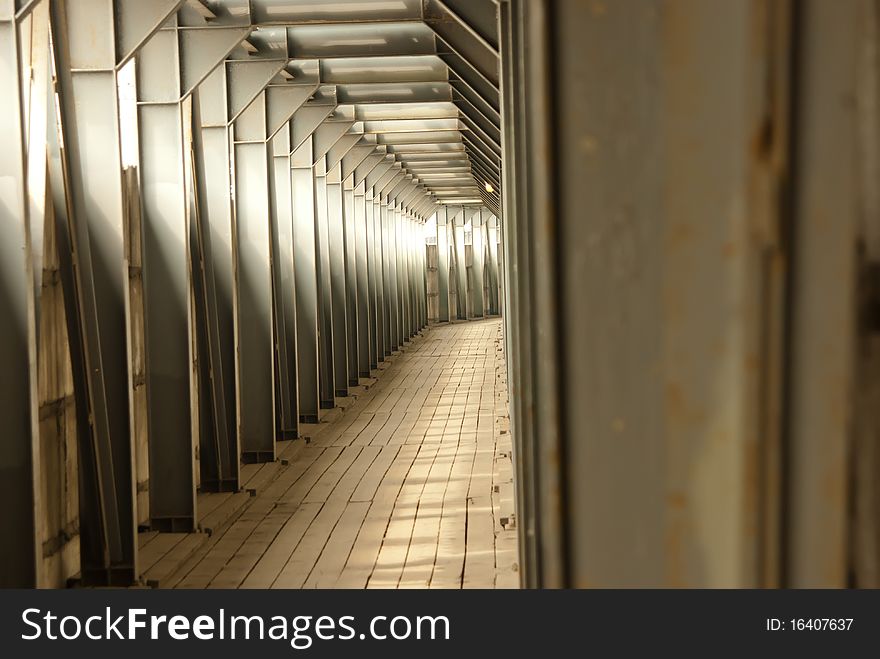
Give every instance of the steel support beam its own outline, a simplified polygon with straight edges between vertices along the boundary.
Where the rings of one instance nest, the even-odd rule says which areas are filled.
[[[27,183],[27,139],[24,109],[24,82],[21,77],[24,65],[13,0],[2,0],[0,8],[0,87],[4,100],[0,107],[0,148],[4,154],[0,161],[0,313],[4,314],[0,328],[0,360],[5,368],[0,382],[0,419],[5,437],[0,457],[0,493],[7,504],[0,529],[5,539],[0,550],[0,586],[7,588],[39,586],[42,557],[42,542],[40,529],[39,428],[38,412],[36,299],[34,289],[33,238],[30,224]],[[32,190],[32,194],[44,194],[45,190]]]
[[[383,316],[379,299],[382,271],[381,248],[378,214],[378,210],[374,198],[373,188],[365,188],[364,201],[364,212],[366,224],[369,307],[368,306],[370,337],[370,369],[377,369],[380,362],[384,361],[384,347]]]
[[[341,166],[337,163],[327,174],[326,180],[327,208],[327,243],[329,258],[329,277],[331,303],[333,356],[334,360],[333,371],[334,392],[337,397],[348,397],[348,363],[350,356],[348,350],[349,319],[348,315],[346,282],[345,223],[343,208],[343,186],[341,178]]]
[[[211,383],[214,398],[215,442],[213,447],[201,442],[200,468],[201,472],[200,487],[206,491],[238,491],[240,483],[240,446],[237,420],[235,314],[236,307],[233,262],[233,220],[231,167],[233,156],[227,108],[227,67],[218,66],[199,86],[196,98],[201,126],[201,150],[195,152],[200,165],[197,171],[201,177],[199,192],[204,198],[199,217],[201,234],[200,257],[207,282],[212,280],[214,316],[206,312],[206,335],[213,338],[210,357]],[[209,289],[206,285],[206,308],[211,309]]]
[[[392,243],[390,239],[390,231],[389,208],[378,193],[374,199],[376,206],[377,234],[381,248],[381,259],[382,263],[381,276],[379,283],[379,296],[381,312],[383,343],[382,349],[386,357],[391,355],[396,346],[396,337],[393,320],[394,308],[391,284],[392,269]]]
[[[499,230],[497,217],[492,213],[488,218],[486,225],[487,245],[488,292],[487,311],[489,315],[499,315],[500,311],[499,302],[499,279],[498,240]]]
[[[452,219],[453,238],[456,267],[456,279],[457,318],[464,321],[469,317],[470,303],[470,297],[468,293],[468,277],[465,236],[466,209],[459,207]]]
[[[471,215],[472,253],[471,282],[472,297],[471,316],[475,318],[481,318],[485,316],[484,293],[484,252],[485,251],[483,209],[478,209]]]
[[[299,408],[300,422],[317,423],[319,419],[319,328],[316,235],[316,200],[313,176],[312,138],[308,137],[290,156],[293,232],[293,252],[296,316],[297,358],[299,393]]]
[[[318,298],[318,309],[320,321],[319,374],[320,406],[324,409],[331,409],[335,406],[336,380],[336,360],[341,359],[341,363],[345,363],[345,351],[337,356],[334,343],[332,263],[336,260],[331,258],[330,211],[332,206],[335,218],[336,208],[341,218],[341,184],[337,202],[337,188],[328,189],[326,157],[330,150],[354,124],[353,109],[340,107],[315,129],[313,137],[313,163],[314,167],[316,240]]]
[[[149,69],[167,64],[175,67],[176,29],[160,31],[138,57],[138,118],[143,216],[143,253],[145,368],[147,399],[147,430],[150,453],[150,525],[155,531],[192,532],[196,529],[194,448],[193,441],[193,411],[192,352],[189,253],[189,225],[185,162],[185,125],[189,125],[175,82],[177,76]],[[159,80],[170,82],[170,87],[158,90],[152,83]],[[171,102],[161,102],[166,91]]]
[[[273,269],[273,242],[276,238],[276,223],[273,216],[274,180],[274,157],[269,140],[266,85],[286,66],[286,60],[257,60],[252,62],[238,61],[230,64],[229,100],[237,106],[233,110],[235,210],[235,230],[233,243],[236,259],[238,361],[237,367],[238,421],[243,462],[262,462],[275,460],[275,441],[278,437],[276,409],[275,372],[276,358],[275,319],[284,320],[275,314],[273,291],[276,279]],[[281,397],[289,402],[288,378],[281,376],[278,381],[285,386]],[[286,341],[279,345],[286,349]],[[285,353],[281,362],[286,364]]]
[[[449,235],[448,208],[440,205],[436,213],[438,264],[438,322],[448,322],[450,318],[449,291]]]
[[[83,362],[89,384],[80,399],[91,411],[90,441],[80,441],[80,478],[82,579],[89,584],[132,584],[137,577],[134,465],[130,395],[133,386],[129,355],[128,276],[124,245],[123,198],[117,71],[177,9],[182,2],[169,0],[143,7],[103,0],[68,1],[58,0],[50,4],[67,172],[69,183],[71,236],[79,250],[77,264],[79,319],[84,345]]]
[[[358,309],[358,279],[356,247],[357,243],[356,238],[355,199],[353,182],[353,175],[343,179],[342,185],[343,199],[343,217],[345,268],[346,297],[348,331],[347,335],[348,371],[348,386],[359,386],[359,333],[367,329],[359,324]]]
[[[409,281],[412,309],[410,321],[411,325],[411,334],[414,336],[421,331],[421,317],[422,317],[418,283],[421,279],[421,274],[419,268],[420,264],[418,259],[419,255],[417,249],[416,235],[419,225],[414,218],[410,217],[408,220],[408,239],[410,270],[409,271]]]
[[[371,326],[371,299],[370,256],[370,234],[367,215],[367,204],[365,196],[365,188],[363,183],[352,189],[352,224],[354,236],[355,266],[355,284],[356,288],[355,307],[357,322],[357,367],[358,377],[369,378],[371,367],[375,369],[374,331]],[[347,181],[353,186],[354,180],[353,174]]]
[[[313,165],[313,177],[315,208],[315,242],[318,302],[319,334],[319,378],[320,408],[331,409],[335,406],[335,380],[332,309],[332,283],[331,279],[328,212],[327,175],[324,157],[320,157],[319,161]],[[316,134],[313,138],[313,144],[318,142]]]
[[[318,62],[300,62],[297,83],[269,84],[236,119],[234,128],[237,140],[254,144],[247,149],[263,148],[271,164],[263,187],[257,188],[254,195],[257,199],[265,197],[269,203],[267,216],[271,257],[268,264],[254,256],[250,269],[262,272],[268,267],[271,273],[272,308],[269,317],[272,329],[271,339],[274,346],[275,439],[293,439],[299,435],[298,389],[296,367],[296,347],[292,242],[290,171],[290,122],[318,87]],[[265,343],[266,316],[261,313],[253,319],[259,321],[260,335]],[[272,375],[259,370],[260,380],[268,384]],[[264,453],[249,459],[270,460],[269,453]],[[254,228],[259,226],[259,214],[255,214]],[[237,152],[245,147],[237,143]],[[266,392],[258,391],[256,396],[261,396]]]
[[[220,355],[210,353],[215,330],[207,326],[217,302],[211,298],[212,254],[206,251],[194,262],[190,257],[193,232],[202,191],[192,158],[192,92],[241,40],[244,30],[232,28],[205,29],[180,27],[172,16],[137,53],[138,131],[140,154],[140,185],[143,210],[143,263],[147,428],[151,468],[150,509],[151,527],[159,531],[194,531],[197,524],[193,435],[198,436],[209,467],[219,466],[229,452],[228,446],[222,364],[216,370],[209,367]],[[192,352],[194,328],[192,290],[199,292],[197,317],[203,321],[200,335],[207,353],[198,363]],[[208,468],[208,488],[224,479]],[[195,362],[202,368],[200,386],[196,386]],[[193,403],[214,413],[199,414]],[[210,399],[211,407],[203,406],[201,397]],[[191,271],[191,263],[197,264],[198,272]]]

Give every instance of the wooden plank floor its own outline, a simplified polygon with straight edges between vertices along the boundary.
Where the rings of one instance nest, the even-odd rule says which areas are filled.
[[[251,495],[222,529],[214,533],[174,569],[163,564],[160,587],[197,588],[513,588],[519,587],[516,531],[509,527],[514,511],[506,374],[501,349],[501,320],[489,320],[434,326],[384,363],[377,378],[364,381],[324,422],[304,427],[311,440],[284,443],[278,462],[258,470],[246,487]]]

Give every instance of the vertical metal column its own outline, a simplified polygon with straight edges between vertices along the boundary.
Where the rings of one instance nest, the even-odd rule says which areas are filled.
[[[206,489],[236,489],[238,456],[231,444],[234,435],[226,383],[233,371],[224,369],[212,236],[208,227],[209,185],[200,125],[193,135],[193,116],[200,121],[201,103],[190,95],[248,32],[247,26],[204,29],[203,19],[182,14],[169,20],[137,54],[138,142],[140,153],[141,194],[144,210],[143,270],[144,286],[145,365],[147,397],[147,429],[150,453],[150,526],[167,531],[190,531],[196,527],[193,435],[197,436],[201,447],[199,464]],[[194,373],[193,345],[205,353],[198,358],[199,372]],[[200,412],[191,409],[197,397]]]
[[[296,297],[296,326],[299,387],[299,412],[301,421],[307,423],[317,423],[319,419],[319,358],[318,353],[319,329],[317,273],[315,188],[313,178],[312,138],[308,137],[291,155],[291,188],[293,203],[293,225],[294,277]]]
[[[399,231],[400,257],[399,284],[401,292],[402,320],[402,335],[407,342],[412,338],[412,307],[410,277],[410,265],[409,261],[410,251],[408,232],[408,221],[406,208],[401,208],[399,215]]]
[[[348,393],[348,386],[358,386],[357,361],[356,274],[354,264],[353,237],[353,173],[348,173],[355,167],[345,159],[362,138],[363,123],[358,123],[349,132],[342,135],[330,148],[326,156],[334,187],[332,191],[328,185],[329,200],[338,206],[337,217],[330,216],[332,257],[334,309],[334,352],[346,356],[335,364],[337,392]],[[359,147],[355,160],[364,158],[375,147],[369,145]]]
[[[401,347],[409,340],[407,328],[407,300],[405,282],[405,246],[403,241],[402,228],[403,223],[402,210],[396,200],[393,200],[394,208],[394,228],[395,262],[396,273],[395,282],[397,289],[398,321],[398,329]]]
[[[292,193],[290,170],[290,139],[289,122],[272,139],[274,178],[273,212],[276,222],[276,234],[273,246],[275,259],[273,264],[276,277],[274,291],[276,319],[280,314],[282,322],[276,321],[276,331],[275,340],[278,345],[278,360],[284,359],[286,368],[278,373],[278,377],[284,377],[287,381],[286,394],[287,400],[281,402],[285,409],[284,424],[280,430],[280,438],[293,439],[299,436],[299,415],[298,394],[295,287],[294,275]],[[283,342],[284,350],[279,347]]]
[[[436,215],[438,268],[438,322],[448,322],[450,318],[449,291],[449,242],[448,207],[443,204],[437,207]]]
[[[427,324],[427,305],[426,282],[427,269],[425,244],[425,221],[421,219],[415,219],[413,222],[413,234],[415,270],[415,277],[416,295],[418,303],[417,327],[420,332]]]
[[[422,301],[422,328],[428,327],[427,291],[427,256],[424,244],[423,228],[420,228],[418,232],[419,253],[421,261],[421,265],[419,270],[421,275],[421,280],[419,284]]]
[[[415,282],[416,272],[415,265],[414,222],[411,216],[407,212],[404,225],[406,237],[407,253],[407,283],[409,298],[410,309],[409,314],[409,333],[412,338],[418,331],[418,309],[416,295]]]
[[[372,216],[371,241],[372,256],[373,290],[371,297],[375,304],[373,320],[375,330],[376,358],[375,364],[382,362],[390,353],[390,329],[388,323],[387,296],[387,251],[385,243],[385,226],[383,206],[378,183],[393,166],[395,161],[393,156],[385,156],[374,162],[374,158],[369,159],[371,166],[368,172],[356,172],[356,177],[363,175],[366,193],[365,198],[368,205],[368,217]]]
[[[296,320],[297,368],[300,422],[317,423],[319,419],[320,400],[319,385],[319,331],[316,235],[316,204],[313,168],[314,164],[314,132],[321,123],[336,107],[335,89],[321,87],[311,100],[296,111],[289,123],[289,136],[291,152],[291,193],[292,197],[294,273]]]
[[[364,184],[362,183],[353,190],[353,228],[355,236],[356,306],[358,331],[357,336],[357,364],[358,376],[364,378],[370,377],[370,370],[375,362],[375,337],[372,329],[371,296],[371,281],[369,261],[371,256],[369,226],[371,217],[368,221]]]
[[[283,77],[289,76],[293,68],[293,80],[268,85],[261,95],[265,97],[266,141],[271,151],[270,183],[268,192],[270,207],[272,260],[273,334],[275,349],[276,435],[278,439],[289,440],[299,436],[299,425],[295,294],[294,279],[291,180],[290,176],[291,130],[291,120],[319,86],[319,66],[316,60],[287,62]]]
[[[408,213],[404,217],[404,229],[406,248],[406,262],[407,286],[409,310],[408,317],[408,332],[411,338],[418,332],[418,310],[415,287],[415,279],[416,273],[414,259],[415,255],[414,236],[413,228],[414,222]]]
[[[410,274],[409,251],[410,247],[408,238],[406,210],[402,206],[399,215],[399,242],[401,247],[400,256],[400,269],[399,280],[401,289],[402,307],[402,335],[407,341],[412,337],[411,326],[412,303],[410,294],[411,292],[409,276]]]
[[[558,587],[566,583],[562,529],[562,513],[559,507],[543,511],[539,521],[537,514],[536,473],[542,466],[534,447],[537,424],[534,412],[527,411],[534,405],[533,366],[530,320],[534,318],[531,307],[531,292],[527,282],[529,238],[526,234],[527,224],[519,225],[530,195],[526,166],[529,162],[525,152],[525,96],[522,61],[526,14],[532,7],[517,0],[509,0],[499,4],[499,37],[501,56],[500,97],[501,103],[503,164],[501,175],[504,220],[503,245],[505,303],[504,328],[506,362],[511,399],[511,430],[516,478],[517,515],[520,521],[519,545],[524,585]],[[544,7],[536,7],[529,36],[535,40],[541,56],[546,56],[549,35]],[[561,440],[557,409],[543,408],[547,415],[543,445],[550,456],[555,446],[559,450]],[[561,492],[562,474],[548,469],[542,485],[552,492]],[[550,403],[559,396],[556,382],[552,378],[544,383],[545,401]],[[545,300],[547,308],[553,308],[556,293],[551,287]],[[557,342],[548,340],[549,355],[555,352]],[[550,317],[539,321],[551,326],[555,321]],[[551,372],[554,366],[548,361],[542,368]],[[545,110],[545,104],[535,102],[536,109]],[[541,164],[546,167],[550,163],[542,158]],[[547,92],[536,82],[541,94]],[[546,336],[556,336],[551,330]]]
[[[283,409],[280,437],[284,439],[293,439],[299,435],[300,408],[299,402],[297,323],[295,281],[293,207],[291,165],[291,115],[306,101],[313,86],[309,84],[287,87],[267,88],[270,120],[273,115],[273,103],[283,103],[284,111],[280,116],[288,118],[272,139],[274,170],[274,193],[272,201],[276,232],[273,243],[273,275],[276,283],[273,288],[276,324],[275,337],[277,350],[278,370],[277,377],[286,379],[287,387],[279,387],[279,392],[283,399],[279,406]],[[272,96],[284,95],[283,100]]]
[[[233,125],[235,168],[234,172],[236,227],[234,245],[237,258],[238,340],[238,378],[239,424],[242,458],[243,462],[262,462],[275,460],[276,425],[275,352],[273,309],[273,239],[275,224],[270,201],[274,193],[274,165],[269,143],[266,142],[266,94],[259,93]],[[284,66],[261,62],[266,65],[265,74],[273,76]]]
[[[475,318],[481,318],[485,316],[484,307],[484,239],[483,208],[474,212],[471,219],[472,227],[472,254],[471,285],[472,293],[471,316]]]
[[[343,204],[346,294],[348,329],[348,344],[347,348],[348,356],[348,386],[355,386],[359,385],[360,342],[359,335],[363,333],[368,334],[366,326],[361,325],[358,312],[359,300],[358,282],[355,195],[352,175],[343,180]]]
[[[177,0],[127,4],[120,12],[112,0],[54,1],[49,5],[66,161],[56,170],[62,178],[66,167],[69,184],[69,234],[77,254],[76,269],[64,277],[75,286],[77,301],[68,308],[76,309],[83,349],[73,360],[86,372],[77,389],[78,400],[90,410],[91,426],[79,443],[81,548],[82,578],[87,583],[111,585],[131,584],[137,579],[136,514],[130,397],[132,383],[129,353],[128,274],[124,248],[123,197],[117,72],[182,3]],[[64,184],[53,175],[53,187]]]
[[[487,302],[488,306],[487,311],[489,315],[498,315],[499,313],[498,241],[498,218],[493,214],[491,214],[486,225],[488,262],[487,266],[488,270],[488,286],[489,296]]]
[[[179,57],[176,21],[172,20],[158,32],[137,56],[138,135],[143,223],[144,339],[148,438],[150,453],[150,507],[151,529],[164,531],[190,532],[196,529],[193,419],[198,417],[193,413],[191,287],[188,203],[184,152],[191,147],[185,143],[184,128],[191,121],[181,101],[180,72],[182,63]]]
[[[349,322],[347,306],[345,236],[344,230],[343,195],[341,176],[341,165],[338,164],[327,172],[326,182],[327,206],[327,247],[329,258],[329,268],[333,354],[334,359],[333,372],[334,392],[336,397],[344,397],[348,395],[348,342]]]
[[[332,203],[328,195],[327,166],[327,154],[331,148],[353,124],[353,112],[344,112],[340,107],[315,129],[313,141],[313,153],[315,200],[316,245],[318,280],[318,304],[320,324],[319,375],[320,405],[322,409],[332,409],[335,405],[335,360],[340,359],[345,360],[345,354],[336,355],[334,350],[333,331],[333,305],[330,245],[329,204]]]
[[[200,459],[201,476],[200,487],[206,491],[237,491],[239,487],[240,452],[237,423],[235,326],[234,313],[235,305],[232,239],[233,223],[231,168],[232,162],[231,134],[228,128],[226,71],[225,65],[216,68],[199,87],[198,100],[201,123],[200,194],[204,195],[204,204],[199,208],[202,236],[201,255],[206,279],[213,279],[215,319],[208,320],[207,334],[214,337],[211,359],[212,384],[220,389],[217,393],[223,400],[215,404],[215,424],[225,430],[225,446],[222,442],[224,435],[218,432],[216,447],[202,445]]]
[[[394,211],[393,238],[395,254],[395,276],[394,283],[396,287],[399,341],[401,346],[405,345],[409,338],[407,328],[407,300],[405,282],[405,247],[402,234],[402,212],[396,200],[392,200]]]
[[[797,160],[792,197],[791,302],[789,343],[786,465],[783,500],[788,503],[780,559],[783,585],[795,588],[849,588],[853,574],[853,462],[864,458],[852,441],[858,393],[854,367],[866,355],[858,350],[857,338],[862,332],[876,342],[876,320],[866,327],[865,316],[856,312],[860,304],[875,309],[876,296],[860,302],[859,260],[865,259],[866,240],[876,243],[876,204],[878,184],[874,168],[860,174],[860,168],[870,165],[880,147],[875,137],[866,139],[867,121],[876,122],[876,113],[869,101],[861,111],[858,104],[840,103],[839,98],[859,98],[868,79],[876,80],[878,73],[876,55],[866,61],[864,51],[877,51],[876,16],[870,16],[862,2],[847,0],[831,4],[813,0],[798,5],[796,27],[799,31],[794,92],[791,103],[798,116],[792,135]],[[876,281],[866,288],[876,292]],[[867,109],[870,119],[858,115]],[[876,433],[869,442],[876,446]],[[869,550],[876,557],[876,545]],[[868,270],[872,279],[877,270]],[[866,28],[866,20],[875,22]],[[739,137],[747,145],[747,136]]]
[[[387,205],[378,194],[377,208],[378,212],[377,217],[380,229],[378,234],[381,246],[382,274],[380,284],[381,317],[382,317],[384,343],[383,348],[385,356],[390,356],[396,348],[394,329],[392,321],[393,315],[393,300],[391,288],[391,251],[392,247],[389,237],[389,210]]]
[[[377,252],[379,245],[376,234],[374,215],[374,205],[372,189],[367,189],[364,182],[365,189],[364,200],[364,211],[367,247],[367,277],[368,303],[367,307],[369,327],[369,369],[378,369],[378,363],[384,359],[381,334],[381,323],[378,310],[378,297],[379,258]]]
[[[152,528],[169,531],[192,531],[196,528],[194,435],[199,437],[206,456],[220,462],[228,446],[222,364],[207,368],[222,355],[219,351],[210,236],[204,231],[199,242],[199,215],[207,210],[202,154],[194,156],[192,92],[244,36],[245,28],[219,28],[210,30],[180,26],[177,17],[170,18],[137,53],[138,141],[140,152],[140,185],[143,208],[143,257],[146,402],[150,456],[150,515]],[[197,388],[193,349],[199,335],[207,352],[199,361],[205,381]],[[192,291],[198,291],[197,308],[202,327],[197,336]],[[200,415],[193,405],[217,412]],[[211,402],[200,406],[198,397]]]
[[[0,4],[0,87],[4,100],[0,107],[0,147],[4,156],[0,159],[0,313],[4,314],[0,328],[0,361],[5,367],[0,382],[0,422],[5,436],[3,449],[0,453],[0,494],[6,504],[0,529],[5,540],[0,545],[0,587],[38,587],[42,548],[40,526],[39,433],[37,384],[36,310],[31,237],[26,184],[27,139],[23,109],[22,63],[20,59],[19,26],[15,17],[16,2],[4,0]],[[45,191],[31,191],[41,195]]]
[[[325,160],[322,156],[313,168],[315,211],[315,241],[318,301],[319,335],[319,378],[320,408],[331,409],[335,406],[334,367],[332,315],[332,297],[329,246],[327,185]]]
[[[386,198],[387,220],[387,242],[389,250],[389,271],[388,286],[390,293],[390,317],[392,351],[400,350],[404,342],[401,329],[401,292],[399,288],[399,248],[398,241],[399,213],[393,202]]]
[[[384,357],[380,348],[379,323],[377,323],[377,268],[378,261],[376,252],[378,243],[376,241],[374,215],[373,188],[366,181],[367,177],[383,162],[385,157],[383,153],[372,153],[354,169],[354,182],[357,190],[362,188],[364,192],[363,201],[363,212],[365,224],[367,279],[367,307],[369,340],[368,357],[369,369],[377,369],[380,359]]]
[[[467,209],[459,207],[452,221],[453,237],[455,247],[457,284],[456,288],[457,308],[457,316],[459,320],[466,320],[469,316],[468,273],[465,240],[465,228]]]
[[[390,353],[390,329],[388,322],[386,291],[385,285],[387,274],[386,251],[384,237],[384,222],[382,206],[375,188],[371,188],[373,197],[371,202],[373,222],[373,234],[375,274],[374,280],[376,305],[377,357],[381,364]]]

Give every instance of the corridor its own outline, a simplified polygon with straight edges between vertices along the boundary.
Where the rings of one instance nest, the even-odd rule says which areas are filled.
[[[519,583],[507,403],[506,377],[501,348],[501,321],[488,320],[431,327],[383,365],[376,379],[363,380],[323,423],[302,426],[307,440],[285,442],[275,463],[249,465],[243,468],[244,493],[202,494],[199,503],[203,528],[211,524],[205,520],[222,520],[210,534],[141,533],[140,550],[146,582],[154,586],[184,588],[516,588]]]

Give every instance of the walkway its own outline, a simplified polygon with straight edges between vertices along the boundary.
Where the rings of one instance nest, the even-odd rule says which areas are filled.
[[[433,327],[384,364],[377,379],[365,381],[323,423],[303,427],[311,441],[289,441],[274,464],[246,466],[248,494],[201,496],[202,510],[228,508],[228,513],[208,512],[203,519],[215,518],[216,530],[203,520],[203,528],[214,531],[207,541],[197,542],[192,534],[173,541],[172,534],[142,538],[141,557],[154,566],[146,574],[155,586],[187,588],[518,588],[516,531],[511,527],[514,507],[507,410],[506,376],[501,349],[501,322],[496,319]]]

